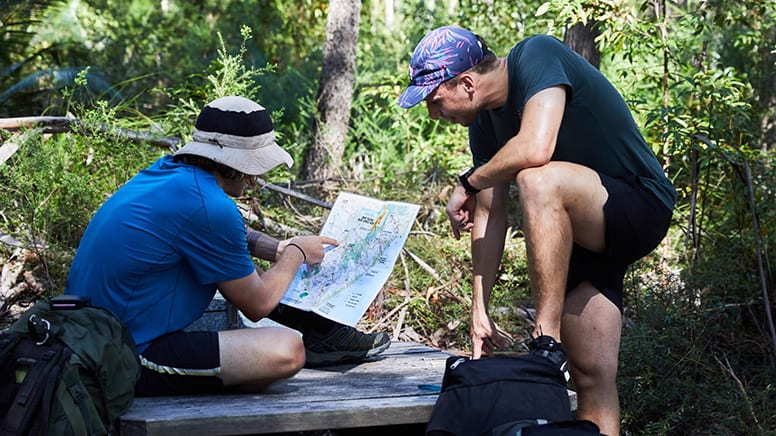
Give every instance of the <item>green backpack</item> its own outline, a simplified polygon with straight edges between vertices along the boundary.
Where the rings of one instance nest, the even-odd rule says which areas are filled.
[[[134,386],[140,375],[140,367],[133,339],[127,328],[109,311],[91,306],[75,297],[37,303],[23,314],[19,320],[0,334],[0,417],[0,435],[106,435],[116,433],[117,418],[131,407],[134,396]]]

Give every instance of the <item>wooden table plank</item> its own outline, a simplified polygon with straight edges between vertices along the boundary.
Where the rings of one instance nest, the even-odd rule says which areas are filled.
[[[196,413],[172,420],[162,418],[157,420],[134,421],[122,419],[121,435],[145,434],[150,435],[194,435],[259,434],[328,429],[351,428],[426,422],[436,399],[436,394],[416,397],[403,397],[313,402],[291,408],[286,404],[263,404],[255,414],[230,412],[213,415],[207,409],[189,408],[191,412],[204,411],[199,417]],[[223,411],[221,407],[229,405],[218,404],[219,409]]]
[[[256,434],[311,430],[422,423],[427,421],[437,397],[438,393],[421,389],[419,385],[440,384],[447,354],[418,343],[395,342],[384,353],[358,365],[343,365],[318,369],[304,369],[294,377],[276,383],[263,393],[235,395],[137,398],[129,412],[121,418],[120,431],[122,435],[173,435]]]
[[[262,394],[237,394],[210,396],[149,397],[136,399],[132,407],[120,420],[120,434],[124,436],[145,435],[227,435],[281,433],[286,432],[416,424],[427,422],[438,396],[437,392],[421,389],[420,385],[441,385],[445,361],[451,355],[418,343],[408,342],[394,342],[389,349],[380,355],[356,365],[343,365],[314,369],[304,369],[292,378],[277,382]],[[572,411],[576,409],[576,394],[569,390]]]

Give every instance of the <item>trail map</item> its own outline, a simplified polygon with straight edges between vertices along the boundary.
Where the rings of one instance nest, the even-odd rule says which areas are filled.
[[[313,311],[325,317],[344,324],[355,326],[388,278],[408,235],[419,209],[418,205],[400,202],[380,200],[350,193],[339,193],[320,234],[338,240],[339,246],[328,249],[321,264],[314,266],[302,265],[288,291],[282,299],[282,303],[307,311]]]

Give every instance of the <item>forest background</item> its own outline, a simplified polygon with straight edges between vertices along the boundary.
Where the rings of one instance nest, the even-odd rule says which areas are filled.
[[[237,94],[253,98],[272,111],[279,142],[296,157],[297,166],[267,173],[264,186],[239,199],[250,225],[279,237],[318,232],[330,203],[341,190],[420,204],[422,209],[390,280],[359,327],[390,332],[398,339],[419,341],[444,349],[465,352],[469,349],[470,257],[467,238],[452,239],[443,208],[457,173],[470,165],[465,129],[429,119],[423,106],[402,111],[395,102],[406,82],[411,49],[426,31],[441,25],[458,24],[476,31],[501,57],[522,38],[542,32],[561,38],[600,68],[623,94],[643,132],[680,195],[669,235],[654,253],[631,268],[626,278],[626,299],[619,381],[624,434],[776,434],[776,335],[774,331],[773,232],[776,225],[776,172],[772,166],[776,136],[776,1],[543,0],[331,0],[104,0],[0,1],[0,188],[0,315],[5,325],[31,301],[60,293],[81,234],[98,205],[139,170],[190,137],[196,115],[205,103],[222,95]],[[491,316],[517,340],[512,350],[521,350],[531,323],[531,305],[519,211],[514,210],[499,278],[491,303]]]

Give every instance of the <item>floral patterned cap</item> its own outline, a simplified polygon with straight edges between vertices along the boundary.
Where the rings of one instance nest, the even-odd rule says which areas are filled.
[[[456,76],[478,64],[484,56],[485,52],[477,36],[468,30],[454,26],[444,26],[430,31],[417,45],[412,55],[409,70],[410,84],[397,101],[402,108],[413,107],[423,100],[442,83]]]

